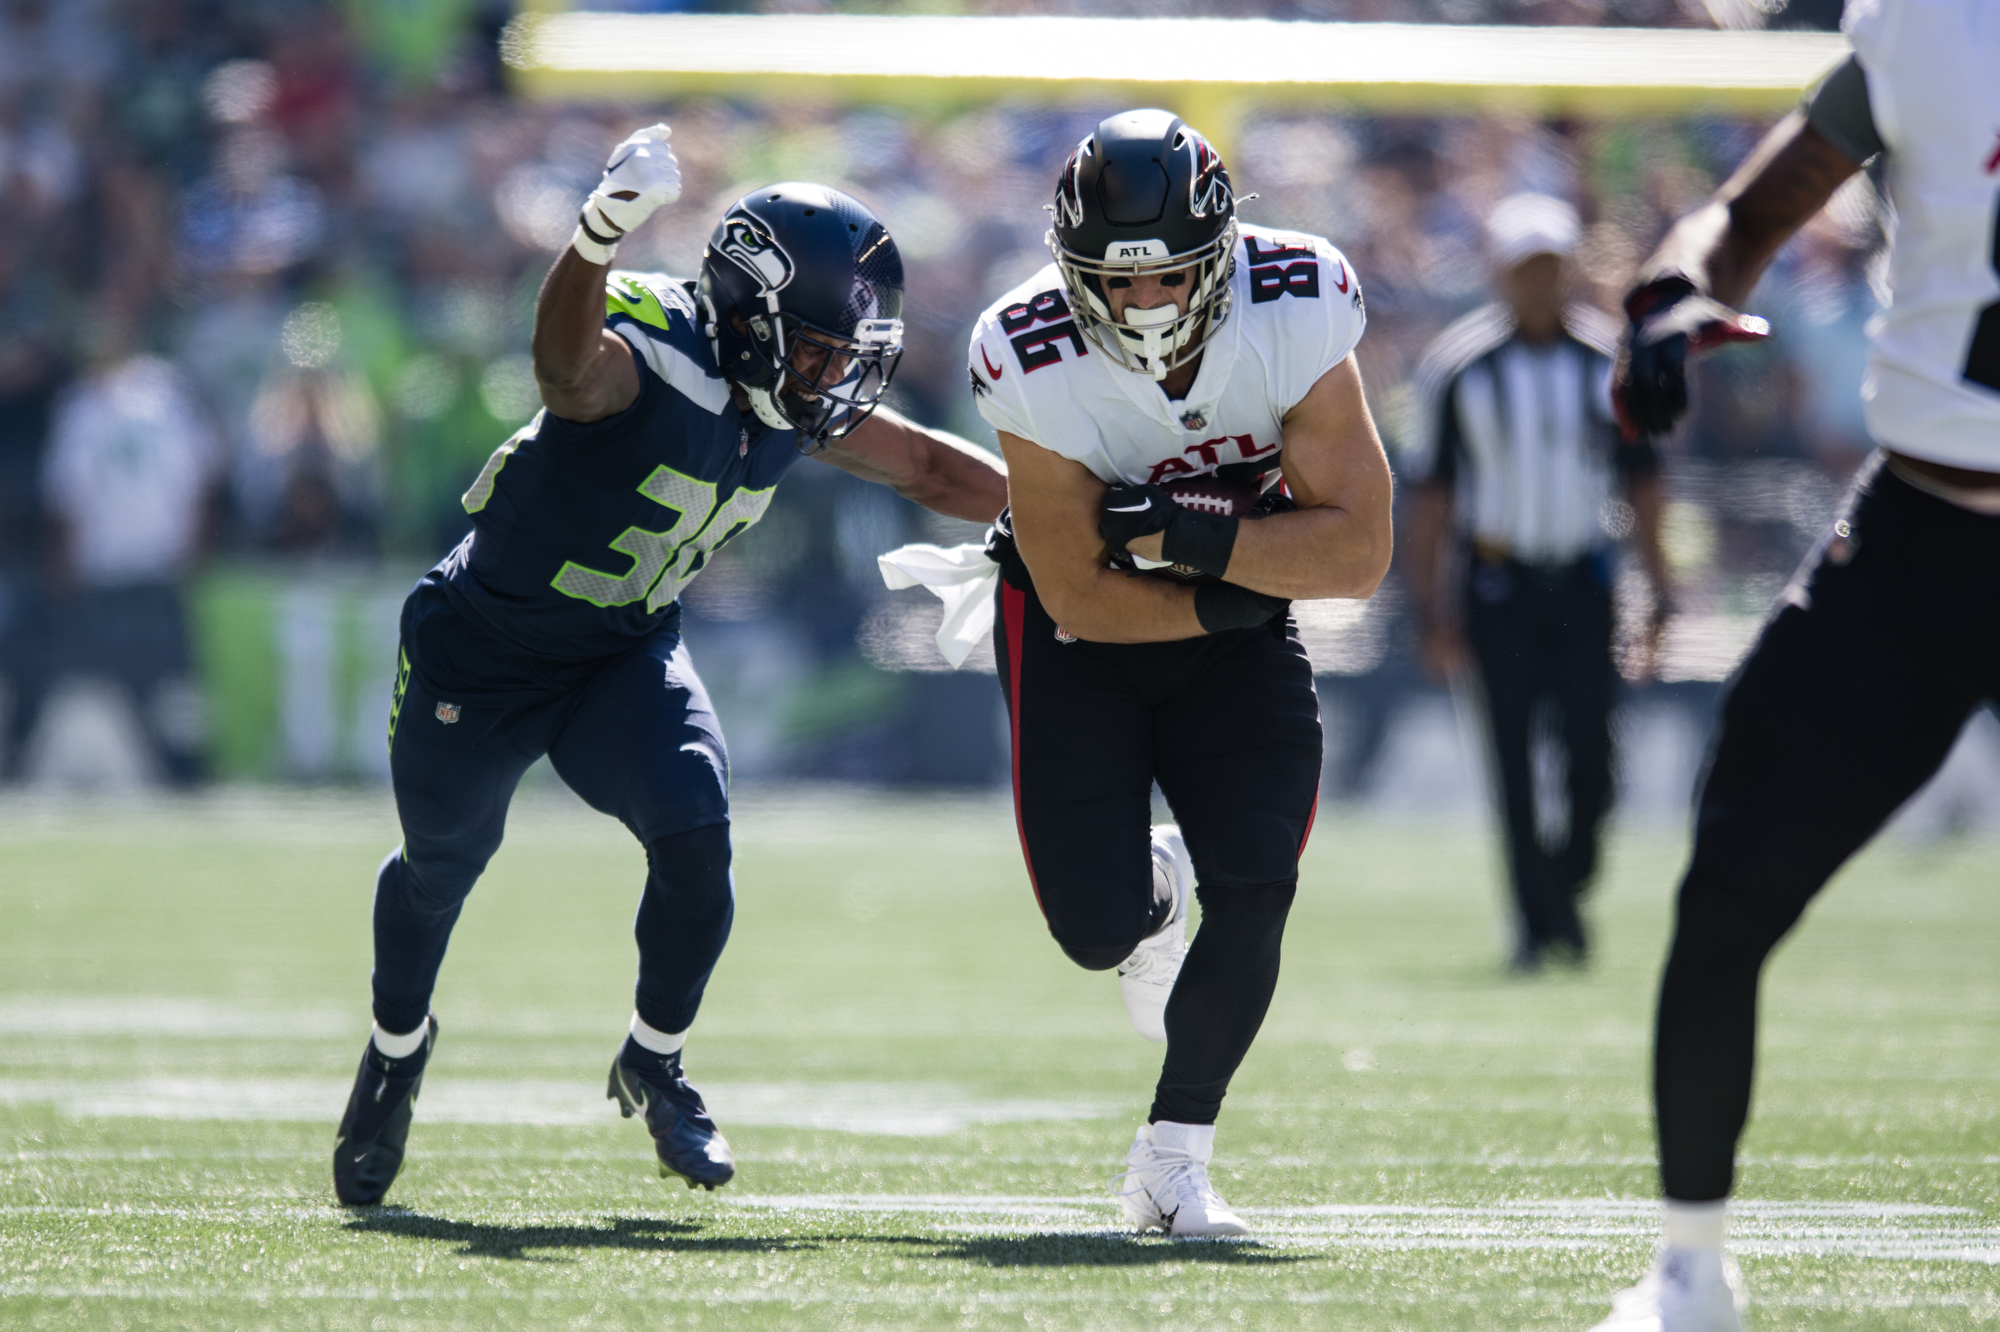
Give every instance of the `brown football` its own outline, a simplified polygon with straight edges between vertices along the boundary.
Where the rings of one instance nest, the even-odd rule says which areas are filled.
[[[1260,493],[1254,485],[1209,474],[1201,476],[1178,478],[1164,482],[1163,487],[1177,503],[1200,512],[1241,519],[1252,519],[1264,516],[1259,506]],[[1218,581],[1189,567],[1175,564],[1140,564],[1129,554],[1113,560],[1115,564],[1179,582],[1193,584]]]

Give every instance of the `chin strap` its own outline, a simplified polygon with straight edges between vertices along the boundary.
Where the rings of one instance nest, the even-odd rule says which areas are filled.
[[[1117,330],[1119,336],[1155,381],[1163,381],[1170,372],[1170,360],[1180,352],[1203,326],[1200,321],[1188,321],[1176,333],[1171,326],[1184,318],[1173,305],[1147,309],[1131,309],[1126,312],[1125,323],[1135,328],[1137,333],[1123,329]]]
[[[785,418],[778,408],[769,389],[746,388],[745,391],[751,403],[753,411],[765,425],[778,430],[796,429],[795,423]]]
[[[1128,309],[1125,316],[1125,324],[1137,330],[1138,347],[1132,349],[1155,381],[1163,380],[1169,372],[1167,361],[1185,340],[1186,329],[1168,345],[1163,341],[1169,329],[1181,317],[1175,305],[1171,304],[1150,309]],[[1121,328],[1118,333],[1129,345],[1134,339],[1132,334]]]

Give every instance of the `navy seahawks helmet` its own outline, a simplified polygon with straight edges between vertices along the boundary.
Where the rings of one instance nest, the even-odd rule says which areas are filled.
[[[1047,242],[1063,276],[1070,304],[1094,343],[1123,366],[1159,379],[1194,358],[1229,315],[1236,238],[1235,200],[1226,167],[1206,138],[1169,111],[1143,108],[1106,118],[1071,154],[1059,178]],[[1169,272],[1192,268],[1189,307],[1184,315],[1167,306],[1154,310],[1127,309],[1122,319],[1112,319],[1107,284],[1124,285],[1135,274]]]
[[[851,431],[871,414],[887,387],[902,352],[903,270],[897,246],[871,210],[841,191],[810,183],[784,183],[751,192],[726,210],[705,251],[698,285],[723,376],[745,389],[759,418],[775,429],[796,429],[801,451],[810,453]]]

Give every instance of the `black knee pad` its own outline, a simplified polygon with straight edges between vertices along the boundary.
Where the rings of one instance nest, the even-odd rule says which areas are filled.
[[[1141,940],[1156,928],[1149,900],[1141,899],[1126,901],[1122,897],[1080,888],[1058,893],[1049,892],[1046,884],[1044,894],[1045,917],[1052,937],[1071,960],[1087,970],[1112,969],[1128,958]]]
[[[407,909],[420,916],[436,917],[458,910],[478,880],[481,870],[449,861],[437,861],[420,868],[408,859],[405,850],[399,848],[378,868],[377,893],[388,892]]]
[[[1273,882],[1252,884],[1202,884],[1197,889],[1197,898],[1202,908],[1203,929],[1210,920],[1244,923],[1250,925],[1267,924],[1273,920],[1282,925],[1295,898],[1297,885],[1296,877]]]
[[[656,890],[677,913],[698,913],[730,910],[733,906],[733,890],[730,873],[732,854],[729,824],[719,824],[658,838],[646,844],[650,876],[649,893]]]
[[[1677,964],[1704,970],[1760,965],[1798,918],[1800,910],[1783,901],[1775,901],[1716,876],[1691,871],[1680,892],[1672,956]]]
[[[1096,971],[1108,970],[1117,966],[1130,956],[1137,945],[1136,937],[1130,945],[1099,947],[1066,944],[1058,937],[1058,942],[1063,951],[1071,960],[1084,969]]]
[[[1242,810],[1222,823],[1198,833],[1184,828],[1201,884],[1231,891],[1253,891],[1297,882],[1299,846],[1306,832],[1306,824],[1289,819],[1274,810]]]

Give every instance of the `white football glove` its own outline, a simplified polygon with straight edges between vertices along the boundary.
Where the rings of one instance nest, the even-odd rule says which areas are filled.
[[[662,206],[674,202],[681,193],[680,168],[668,141],[672,131],[666,124],[656,124],[632,133],[613,151],[599,185],[585,201],[571,245],[584,259],[596,264],[610,264],[620,240]]]

